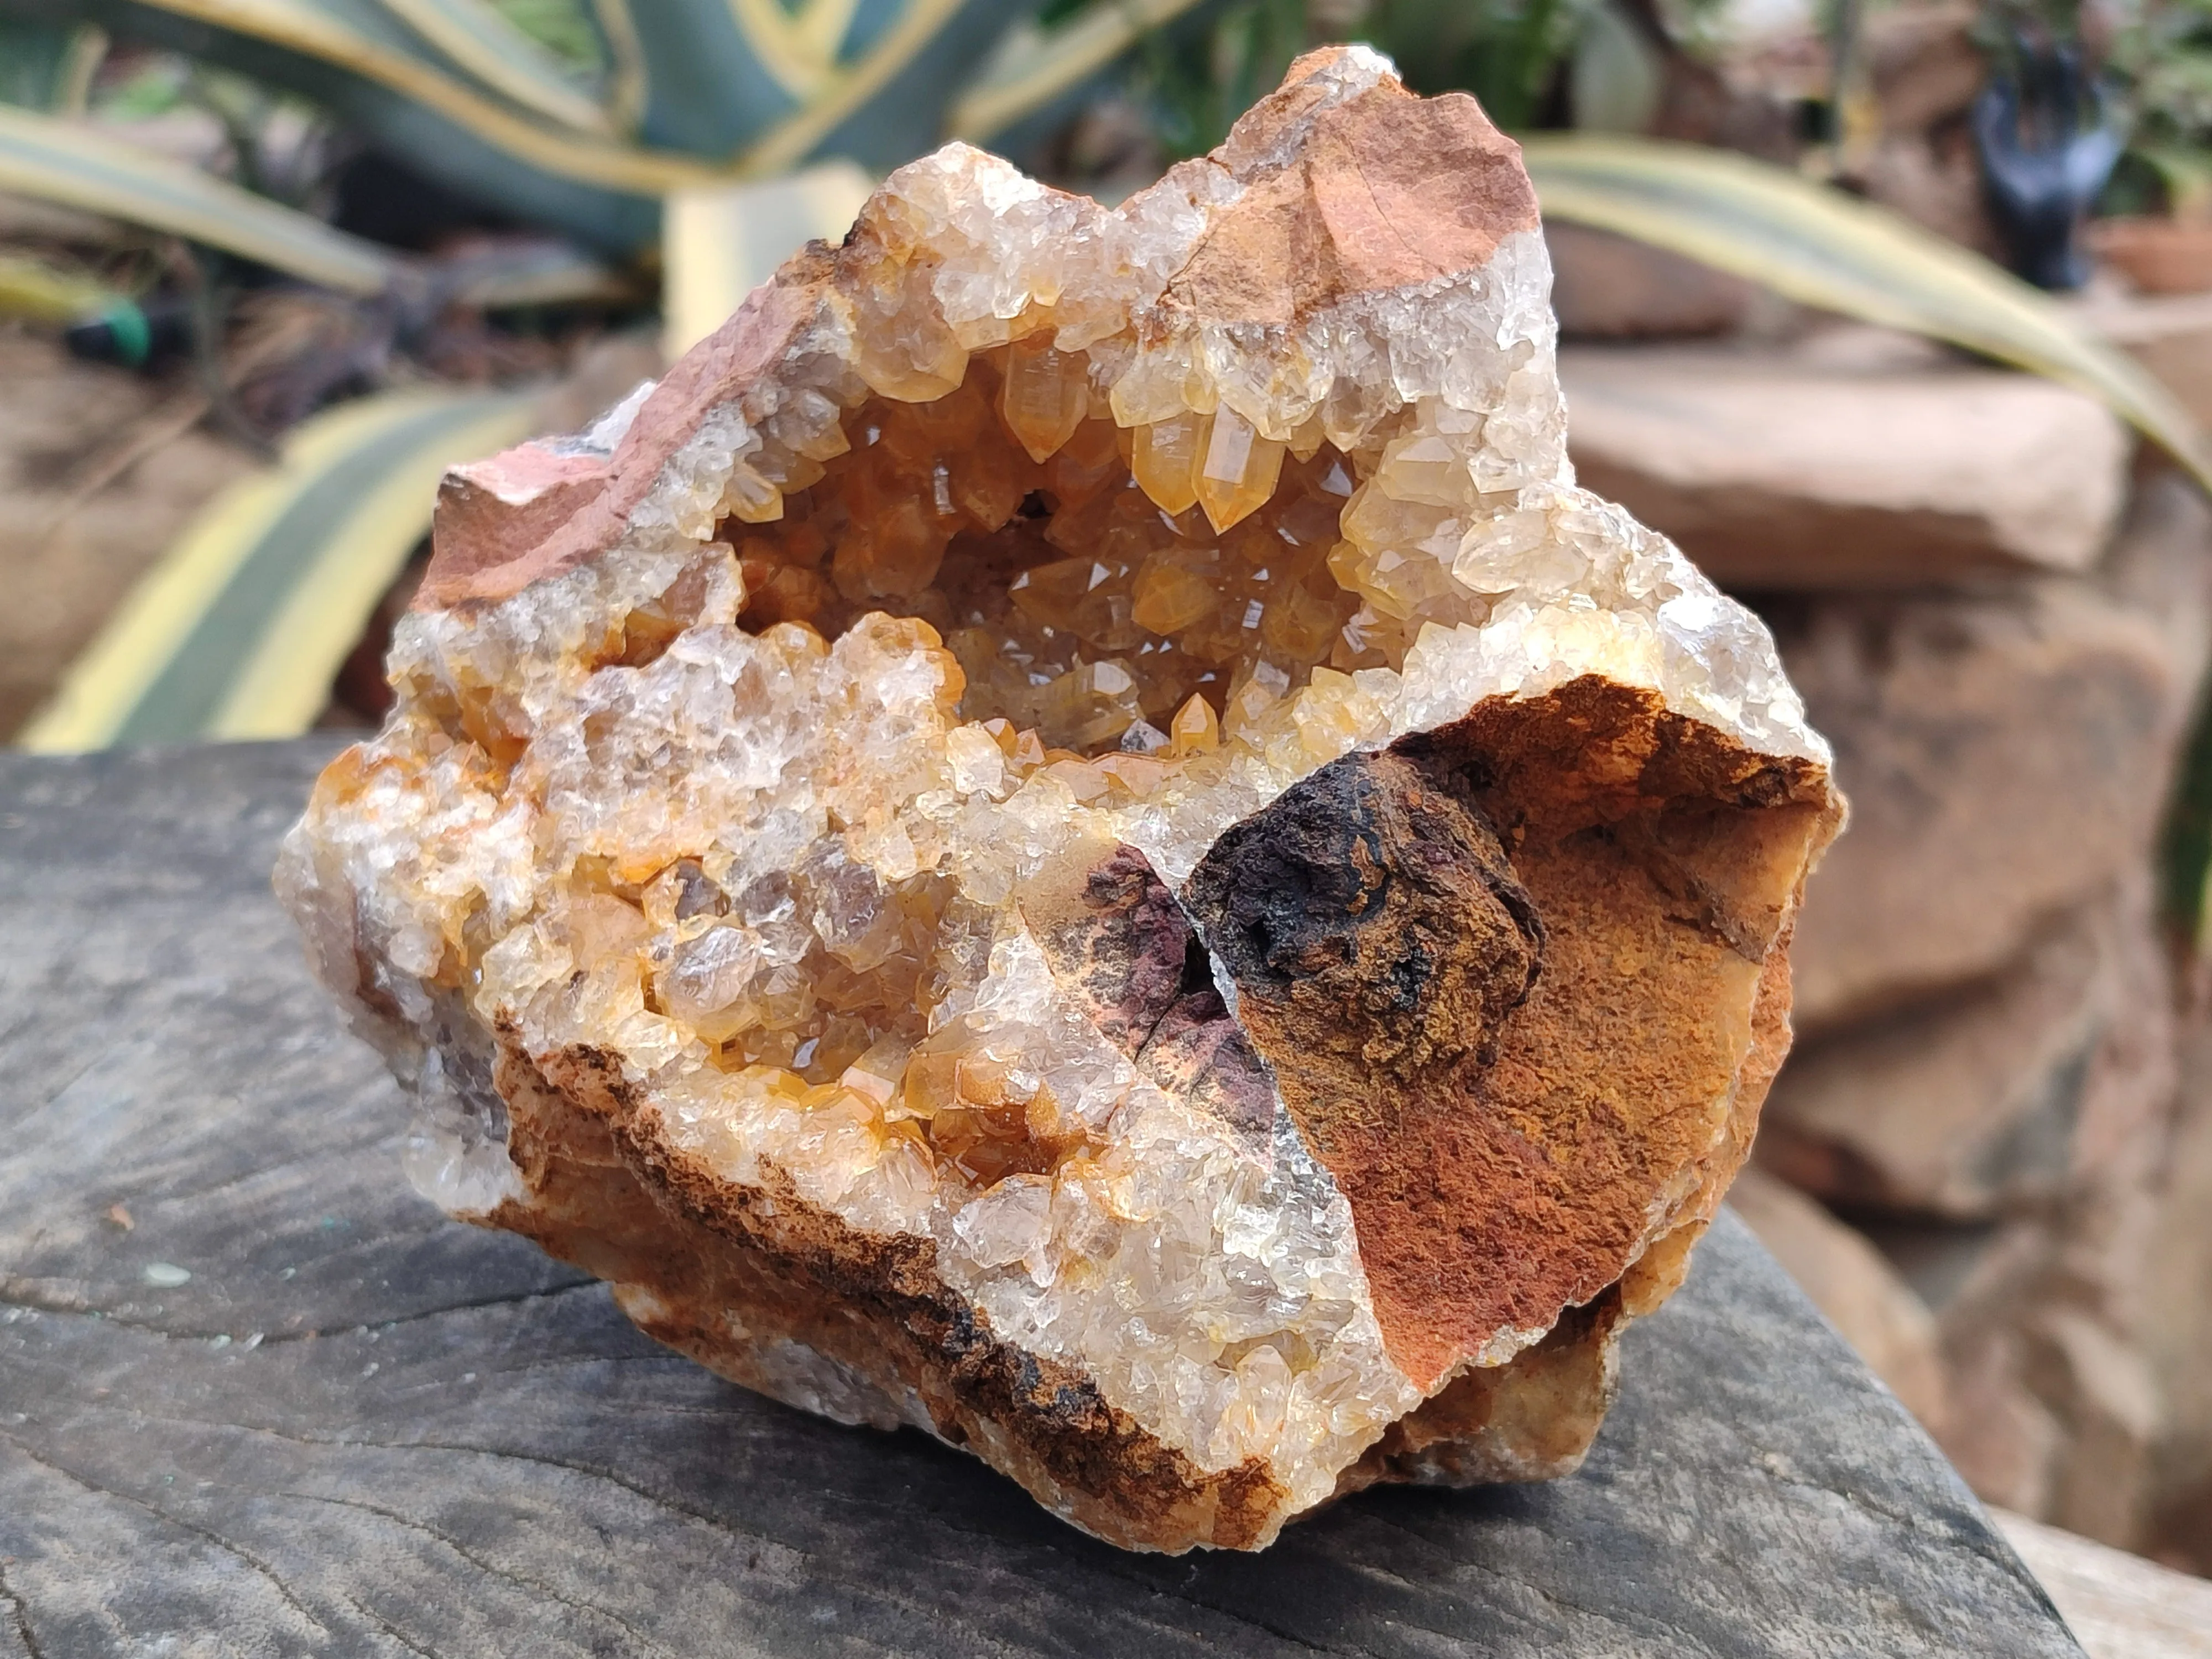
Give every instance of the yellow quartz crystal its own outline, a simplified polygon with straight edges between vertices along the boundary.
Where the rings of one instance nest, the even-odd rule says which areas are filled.
[[[1223,531],[1245,519],[1273,495],[1286,446],[1263,437],[1241,416],[1224,406],[1205,425],[1199,443],[1199,459],[1193,477],[1196,499],[1216,531]]]
[[[1203,417],[1188,410],[1146,426],[1137,434],[1132,465],[1135,479],[1154,502],[1170,514],[1181,514],[1199,501],[1197,469],[1201,455]]]
[[[1066,445],[1082,422],[1088,410],[1087,361],[1081,354],[1061,353],[1052,347],[1047,336],[1038,334],[1018,342],[1008,351],[999,410],[1008,429],[1036,461],[1045,462]]]

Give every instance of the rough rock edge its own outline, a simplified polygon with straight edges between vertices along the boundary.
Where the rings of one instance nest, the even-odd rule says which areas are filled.
[[[502,1068],[510,1097],[538,1099],[542,1133],[575,1143],[592,1110],[608,1123],[605,1157],[541,1154],[531,1207],[505,1204],[486,1218],[538,1237],[548,1248],[616,1278],[641,1325],[725,1373],[763,1387],[751,1353],[775,1310],[726,1296],[688,1314],[671,1269],[621,1268],[629,1247],[561,1212],[556,1190],[592,1170],[623,1169],[641,1224],[704,1230],[702,1255],[752,1255],[796,1282],[878,1309],[897,1340],[822,1333],[807,1347],[865,1372],[888,1357],[938,1431],[957,1443],[980,1441],[1048,1505],[1116,1541],[1155,1547],[1169,1528],[1133,1535],[1131,1517],[1180,1527],[1188,1540],[1255,1547],[1280,1527],[1279,1489],[1253,1467],[1206,1475],[1145,1433],[1061,1368],[997,1342],[933,1276],[925,1242],[904,1254],[805,1206],[719,1184],[657,1136],[651,1108],[614,1100],[621,1067],[612,1055],[571,1054],[552,1078],[515,1053]],[[1534,201],[1509,143],[1482,119],[1359,76],[1361,55],[1336,51],[1306,58],[1220,159],[1187,166],[1230,173],[1239,187],[1159,297],[1155,328],[1194,314],[1279,326],[1353,296],[1413,286],[1483,264],[1505,234],[1534,225]],[[441,496],[437,556],[418,606],[471,609],[587,561],[620,538],[629,515],[712,410],[732,402],[824,325],[844,256],[817,243],[793,261],[599,443],[528,446],[453,474]],[[1690,1192],[1652,1214],[1613,1283],[1522,1331],[1503,1351],[1451,1367],[1432,1400],[1398,1424],[1341,1478],[1340,1491],[1381,1479],[1512,1479],[1558,1474],[1578,1463],[1610,1398],[1613,1341],[1622,1322],[1662,1300],[1743,1153],[1765,1083],[1786,1042],[1788,910],[1766,945],[1752,1019],[1755,1036],[1723,1133],[1696,1168]],[[1470,131],[1488,137],[1463,158],[1464,198],[1438,199],[1431,165],[1417,168],[1421,192],[1371,189],[1425,150],[1450,149]],[[1327,170],[1309,174],[1300,146],[1345,152],[1337,181],[1356,177],[1370,186],[1364,200],[1329,191]],[[1823,842],[1838,816],[1821,769],[1800,762],[1804,788],[1825,802]],[[744,1340],[712,1328],[732,1306],[757,1317]],[[1432,143],[1403,143],[1408,101]],[[517,1115],[515,1157],[527,1169],[530,1128]],[[781,1218],[764,1233],[747,1224],[763,1203]],[[936,1319],[935,1352],[905,1327]],[[811,1328],[787,1309],[778,1329]],[[1404,236],[1400,218],[1434,234]]]
[[[1841,812],[1822,769],[1802,759],[1765,757],[1666,708],[1658,696],[1589,675],[1536,698],[1487,698],[1457,722],[1320,769],[1267,809],[1223,832],[1185,888],[1185,901],[1236,981],[1240,1019],[1307,1143],[1350,1201],[1379,1322],[1395,1363],[1427,1391],[1467,1364],[1497,1364],[1549,1331],[1562,1309],[1591,1303],[1666,1234],[1706,1218],[1745,1155],[1768,1084],[1787,1044],[1787,942],[1808,865],[1835,832]],[[1559,1066],[1601,1060],[1603,1020],[1678,1035],[1664,1052],[1618,1053],[1649,1096],[1607,1092]],[[1558,890],[1561,878],[1587,913],[1548,942],[1539,873]],[[1249,912],[1269,950],[1297,963],[1281,984],[1234,939]],[[1609,966],[1655,936],[1678,954],[1656,972]],[[1595,1121],[1613,1156],[1591,1155],[1582,1139]],[[1606,1013],[1588,1012],[1582,994],[1594,988]],[[1283,897],[1311,884],[1303,911]]]
[[[775,1174],[757,1187],[727,1182],[662,1134],[659,1111],[609,1053],[575,1048],[535,1064],[502,1029],[497,1083],[510,1108],[509,1149],[529,1196],[473,1219],[514,1231],[617,1285],[623,1310],[649,1334],[734,1381],[814,1411],[890,1428],[905,1421],[980,1451],[1058,1515],[1126,1548],[1264,1547],[1294,1516],[1261,1459],[1207,1472],[1109,1404],[1079,1370],[998,1340],[985,1316],[939,1277],[931,1241],[866,1235],[802,1198]],[[1387,1480],[1466,1485],[1553,1478],[1580,1467],[1614,1395],[1620,1330],[1662,1302],[1682,1280],[1691,1252],[1747,1152],[1760,1103],[1788,1046],[1788,929],[1802,878],[1760,952],[1747,1052],[1724,1121],[1679,1199],[1652,1214],[1617,1269],[1584,1250],[1571,1297],[1504,1364],[1463,1358],[1431,1381],[1432,1394],[1338,1476],[1337,1496]],[[1672,770],[1741,802],[1809,807],[1808,841],[1823,842],[1840,813],[1820,769],[1706,741],[1693,729],[1670,744],[1654,737],[1638,771]],[[766,1367],[763,1355],[780,1340],[811,1351],[877,1399],[842,1408]],[[1564,701],[1582,721],[1608,702],[1636,710],[1656,732],[1678,721],[1650,695],[1593,682]],[[1415,749],[1471,743],[1466,729],[1531,717],[1530,706],[1496,698]],[[1556,780],[1571,795],[1589,780]]]
[[[1099,222],[1141,216],[1149,202],[1218,201],[1189,257],[1137,325],[1146,338],[1182,331],[1192,319],[1279,329],[1364,295],[1402,290],[1484,266],[1507,235],[1538,227],[1537,203],[1515,145],[1462,93],[1423,100],[1387,76],[1388,64],[1364,47],[1328,47],[1297,60],[1280,88],[1244,116],[1222,155],[1187,162],[1110,214],[1079,198],[1046,194],[1089,209]],[[759,413],[746,395],[816,329],[845,329],[837,310],[876,252],[866,215],[841,247],[810,243],[653,387],[608,453],[532,442],[449,472],[440,489],[431,564],[412,604],[432,611],[494,602],[590,560],[617,542],[674,456],[716,409],[734,404],[750,419]],[[1419,127],[1422,143],[1406,143],[1406,123]]]
[[[1260,1459],[1209,1473],[1142,1429],[1072,1368],[996,1339],[984,1317],[937,1277],[929,1240],[865,1235],[805,1200],[776,1176],[750,1188],[725,1182],[662,1135],[658,1114],[608,1054],[580,1048],[536,1065],[501,1031],[498,1082],[510,1105],[511,1152],[530,1196],[469,1219],[528,1237],[551,1254],[611,1281],[623,1310],[647,1334],[732,1381],[799,1407],[883,1428],[920,1426],[956,1447],[988,1446],[992,1462],[1054,1513],[1121,1547],[1179,1553],[1194,1546],[1263,1548],[1294,1516]],[[1579,1468],[1613,1395],[1617,1335],[1629,1316],[1662,1300],[1687,1264],[1686,1245],[1647,1255],[1672,1264],[1671,1280],[1654,1294],[1649,1268],[1562,1319],[1553,1335],[1507,1365],[1472,1370],[1399,1423],[1340,1479],[1337,1497],[1384,1480],[1460,1484],[1549,1479]],[[794,1398],[789,1379],[763,1369],[762,1351],[781,1339],[865,1379],[879,1399],[827,1411],[823,1399]],[[886,1385],[895,1376],[920,1412],[902,1407]]]

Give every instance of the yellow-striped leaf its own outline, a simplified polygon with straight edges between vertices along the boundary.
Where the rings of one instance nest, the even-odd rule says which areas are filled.
[[[79,124],[0,104],[0,188],[170,233],[252,259],[313,283],[343,291],[368,295],[384,289],[398,267],[395,258],[377,246],[179,162],[147,151]]]
[[[0,188],[182,236],[340,291],[366,295],[384,291],[413,263],[387,250],[209,174],[75,123],[0,104]],[[621,298],[629,290],[604,264],[559,242],[550,240],[465,256],[447,266],[452,302],[490,308]],[[0,258],[0,311],[65,323],[104,308],[116,298],[91,283],[65,277],[25,261]]]
[[[608,189],[652,196],[716,177],[721,169],[696,158],[555,128],[477,84],[444,72],[418,55],[400,50],[343,20],[336,11],[301,0],[137,0],[144,9],[226,32],[298,55],[361,78],[436,114],[494,148],[544,172]]]
[[[2140,366],[2084,331],[2047,296],[1976,255],[1885,210],[1746,156],[1697,147],[1611,136],[1546,133],[1522,139],[1523,154],[1545,215],[1610,230],[1753,280],[1804,304],[1950,342],[2094,394],[2174,455],[2209,489],[2212,476],[2203,434],[2184,408]]]
[[[1070,21],[1048,31],[1029,19],[1013,27],[948,115],[949,135],[981,145],[1106,69],[1147,33],[1188,13],[1206,0],[1127,0],[1122,4],[1092,5]]]
[[[125,303],[122,296],[91,280],[30,258],[0,254],[0,314],[52,324],[72,324]]]
[[[817,88],[811,98],[747,147],[738,170],[747,178],[762,178],[787,171],[808,156],[834,129],[887,88],[957,16],[969,0],[905,0],[892,23],[856,62],[842,66]]]
[[[664,349],[672,361],[717,327],[791,255],[811,239],[839,240],[846,234],[874,186],[868,174],[851,161],[838,160],[815,165],[780,179],[717,185],[671,194],[663,210]]]
[[[514,443],[532,428],[533,400],[525,395],[419,389],[383,393],[340,405],[295,429],[276,468],[222,491],[198,515],[70,669],[56,695],[18,738],[20,746],[48,753],[186,741],[283,737],[307,731],[326,704],[336,673],[379,602],[428,529],[438,481],[447,465]]]
[[[521,107],[574,131],[606,137],[616,131],[616,124],[607,110],[574,83],[552,53],[483,0],[380,0],[385,8],[476,79]]]
[[[838,56],[854,9],[854,0],[810,0],[795,14],[778,0],[728,0],[732,16],[751,53],[792,98],[802,101],[817,95],[836,78]]]

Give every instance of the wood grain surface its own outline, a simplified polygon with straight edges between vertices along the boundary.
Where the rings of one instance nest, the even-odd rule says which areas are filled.
[[[2048,1601],[1933,1448],[1731,1217],[1702,1246],[1687,1289],[1626,1339],[1621,1401],[1583,1472],[1547,1486],[1370,1492],[1291,1528],[1264,1555],[1133,1556],[1076,1534],[981,1464],[920,1436],[841,1429],[746,1394],[647,1341],[617,1314],[605,1291],[514,1238],[447,1223],[400,1176],[404,1103],[316,990],[265,882],[275,843],[331,744],[316,741],[76,760],[0,757],[0,1655],[59,1659],[93,1655],[2078,1655]]]

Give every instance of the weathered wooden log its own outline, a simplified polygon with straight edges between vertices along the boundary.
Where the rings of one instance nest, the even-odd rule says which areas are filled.
[[[407,1113],[377,1060],[340,1030],[265,886],[275,842],[332,745],[324,741],[65,762],[0,757],[0,1654],[41,1659],[99,1654],[2079,1654],[2047,1600],[1936,1452],[1732,1218],[1713,1229],[1683,1293],[1628,1335],[1622,1398],[1581,1474],[1546,1486],[1367,1492],[1285,1533],[1261,1555],[1130,1556],[1046,1516],[1010,1481],[917,1434],[842,1429],[752,1396],[647,1340],[614,1310],[606,1290],[514,1238],[445,1222],[399,1176]]]

